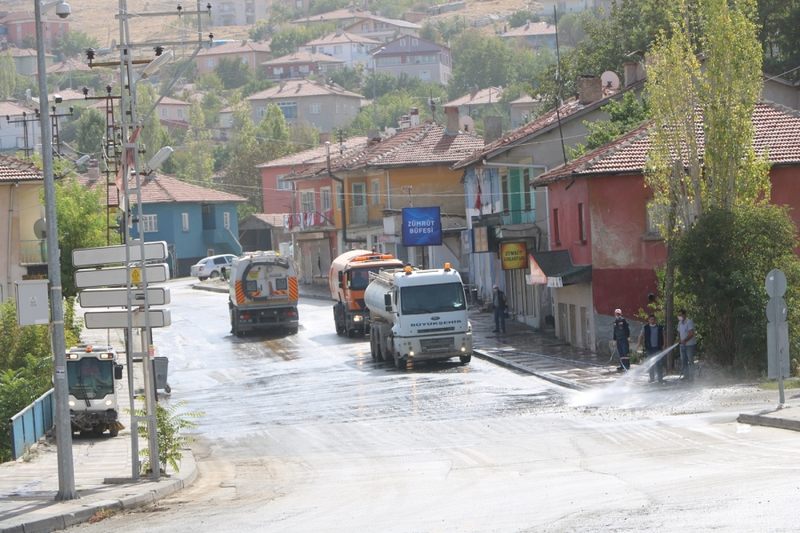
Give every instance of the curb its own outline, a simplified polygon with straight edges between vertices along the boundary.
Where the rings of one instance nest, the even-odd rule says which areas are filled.
[[[558,377],[546,372],[539,372],[525,366],[504,358],[486,353],[480,350],[473,348],[473,354],[483,359],[494,363],[498,365],[525,373],[530,374],[559,386],[578,391],[587,390],[591,387],[579,382]]]
[[[193,454],[187,449],[181,461],[182,467],[180,471],[167,481],[159,481],[154,488],[149,488],[144,492],[94,502],[75,510],[64,511],[55,515],[31,520],[6,528],[0,528],[0,533],[29,533],[48,532],[67,528],[87,521],[98,512],[105,510],[117,511],[128,510],[153,503],[190,485],[194,482],[197,476],[197,469]],[[131,489],[136,489],[145,485],[134,485]],[[72,500],[78,504],[81,500]]]
[[[752,425],[791,430],[796,431],[800,431],[800,420],[794,420],[761,415],[741,414],[737,417],[737,422]]]
[[[206,286],[197,283],[192,285],[193,290],[202,290],[210,292],[225,293],[229,293],[228,289],[222,287]]]

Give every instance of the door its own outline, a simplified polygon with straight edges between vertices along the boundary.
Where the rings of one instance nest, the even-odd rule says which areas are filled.
[[[576,347],[577,343],[577,333],[576,329],[577,324],[576,317],[576,306],[573,304],[569,304],[569,336],[568,343]]]
[[[352,212],[350,215],[350,220],[352,224],[367,224],[367,213],[366,190],[365,183],[361,182],[352,184]]]

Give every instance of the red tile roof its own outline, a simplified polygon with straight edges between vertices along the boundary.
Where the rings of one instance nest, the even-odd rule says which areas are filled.
[[[612,99],[620,96],[630,90],[634,90],[643,86],[643,80],[618,91],[604,88],[603,92],[604,98],[588,104],[581,104],[576,97],[569,99],[557,109],[554,108],[530,122],[518,128],[507,133],[484,147],[484,149],[454,164],[455,169],[466,167],[485,158],[491,158],[512,148],[519,143],[525,142],[558,126],[559,116],[562,122],[568,118],[572,120],[606,104]]]
[[[612,174],[641,174],[645,166],[650,145],[649,131],[653,123],[646,123],[618,139],[579,158],[539,176],[534,181],[534,185],[543,185],[563,179],[593,175]],[[754,147],[757,154],[767,156],[771,165],[800,165],[800,112],[769,102],[758,103],[753,113],[754,135]],[[704,148],[703,126],[699,123],[696,129],[701,153]]]
[[[247,201],[244,197],[189,183],[167,175],[159,174],[142,180],[142,203],[149,203],[214,203],[233,202],[238,203]],[[88,176],[84,174],[77,177],[78,181],[84,185],[91,188],[101,186],[105,183],[104,178],[93,180]],[[133,180],[130,185],[133,186]]]
[[[302,166],[325,162],[327,157],[327,151],[325,146],[321,145],[313,148],[282,157],[257,165],[257,168],[269,168],[289,166]],[[366,147],[367,141],[367,137],[363,136],[348,138],[344,143],[345,150],[362,149]],[[334,158],[339,155],[339,147],[338,143],[331,143],[330,152]]]
[[[43,175],[41,171],[34,166],[31,162],[13,157],[0,155],[0,182],[6,183],[10,183],[26,181],[43,181]]]
[[[270,42],[243,41],[228,42],[224,44],[202,49],[197,55],[200,56],[210,56],[235,54],[257,52],[262,52],[266,53],[270,52]]]
[[[305,50],[301,50],[296,52],[259,63],[264,66],[286,65],[312,63],[344,63],[344,61],[332,56],[320,53],[313,53]]]
[[[444,164],[448,165],[481,148],[484,142],[482,138],[471,133],[460,132],[455,135],[448,135],[444,127],[435,123],[427,123],[403,130],[393,136],[359,150],[349,151],[331,161],[331,170],[335,172],[372,168],[390,168],[437,165]],[[317,164],[302,173],[302,177],[308,177],[325,171],[325,164]]]
[[[246,100],[251,101],[314,96],[333,95],[343,96],[362,99],[363,96],[346,90],[339,86],[334,84],[324,84],[306,79],[288,80],[272,87],[254,94],[247,97]]]

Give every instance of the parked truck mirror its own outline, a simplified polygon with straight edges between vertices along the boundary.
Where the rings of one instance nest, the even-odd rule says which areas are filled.
[[[123,379],[123,369],[122,365],[118,364],[114,364],[114,379],[119,380]]]

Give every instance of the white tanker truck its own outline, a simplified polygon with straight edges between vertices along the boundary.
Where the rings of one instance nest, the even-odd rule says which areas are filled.
[[[416,270],[409,266],[399,269],[384,270],[376,274],[371,274],[371,280],[365,292],[365,303],[370,312],[370,347],[373,361],[391,361],[399,369],[407,368],[417,361],[446,360],[457,356],[464,365],[470,362],[472,353],[472,331],[467,314],[467,306],[463,284],[459,274],[446,262],[443,269]]]

